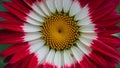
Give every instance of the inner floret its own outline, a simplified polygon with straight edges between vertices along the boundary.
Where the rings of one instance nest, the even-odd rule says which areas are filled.
[[[41,31],[43,34],[42,38],[45,40],[47,46],[48,44],[52,49],[59,50],[67,49],[69,48],[75,43],[79,36],[78,25],[77,27],[77,22],[74,21],[73,18],[70,17],[65,14],[61,13],[57,13],[50,16],[51,17],[46,18],[44,23],[42,27],[42,31]]]

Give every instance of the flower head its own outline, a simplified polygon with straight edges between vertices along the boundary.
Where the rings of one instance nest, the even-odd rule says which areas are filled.
[[[5,67],[7,68],[115,68],[115,64],[119,63],[119,59],[120,55],[118,50],[117,49],[120,45],[120,38],[113,36],[113,34],[120,32],[120,27],[116,25],[120,22],[120,16],[115,10],[118,5],[117,2],[120,2],[117,0],[65,0],[13,0],[10,2],[3,2],[3,6],[7,9],[8,9],[8,12],[0,12],[0,17],[4,18],[4,20],[0,21],[0,28],[3,28],[3,30],[0,30],[0,44],[13,44],[13,45],[7,48],[7,49],[0,53],[1,57],[6,57],[5,61],[9,63]]]

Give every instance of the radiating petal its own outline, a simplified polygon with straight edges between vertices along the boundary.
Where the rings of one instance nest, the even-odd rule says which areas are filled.
[[[63,10],[65,13],[69,12],[71,6],[73,1],[71,0],[63,0]]]
[[[61,58],[61,53],[62,52],[58,51],[55,53],[54,62],[55,67],[60,68],[61,68],[62,62],[61,63],[62,56]],[[58,60],[58,58],[59,58],[59,59]]]
[[[79,12],[80,12],[81,8],[80,3],[76,0],[72,3],[71,9],[70,7],[69,15],[72,16],[73,16]]]
[[[73,54],[73,55],[78,62],[80,62],[82,59],[84,55],[82,51],[75,46],[73,46],[72,48],[71,46],[71,50]]]
[[[55,6],[58,12],[61,12],[62,10],[62,4],[63,0],[54,0],[55,4]]]
[[[23,36],[24,40],[25,41],[30,41],[40,38],[42,36],[40,32],[34,32],[30,33],[26,33],[24,37]]]
[[[54,65],[54,61],[53,61],[55,57],[55,50],[51,49],[49,53],[46,58],[45,65],[44,63],[44,68],[52,68]]]
[[[55,4],[54,5],[54,0],[46,0],[46,3],[49,10],[53,13],[57,12],[56,11]]]
[[[43,0],[43,2],[38,2],[37,0],[37,3],[39,7],[43,12],[45,15],[50,16],[51,14],[49,10],[45,4]]]
[[[44,46],[38,50],[35,54],[36,55],[38,59],[38,63],[41,64],[43,64],[46,59],[46,57],[49,52],[49,47],[48,46]]]

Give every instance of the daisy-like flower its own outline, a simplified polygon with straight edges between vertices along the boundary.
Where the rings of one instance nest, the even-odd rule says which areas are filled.
[[[4,20],[0,21],[0,28],[4,28],[0,31],[0,44],[13,44],[13,45],[7,48],[7,49],[0,53],[1,58],[2,57],[6,57],[4,61],[9,63],[4,67],[7,68],[116,68],[115,64],[119,63],[120,52],[116,49],[120,46],[120,38],[117,37],[112,34],[114,34],[120,32],[120,27],[116,25],[120,22],[120,16],[115,10],[118,5],[119,1],[120,0],[12,0],[12,2],[3,2],[3,5],[7,10],[8,8],[8,12],[0,12],[0,17],[4,18]]]

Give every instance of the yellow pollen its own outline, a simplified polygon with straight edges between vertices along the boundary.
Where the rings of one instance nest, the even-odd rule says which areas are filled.
[[[45,21],[42,27],[42,31],[43,35],[42,38],[46,41],[46,45],[48,45],[52,48],[56,50],[61,50],[69,48],[74,44],[77,39],[79,35],[79,33],[77,25],[77,23],[73,20],[74,19],[64,14],[60,13],[57,14],[54,14],[51,16],[45,19]]]

